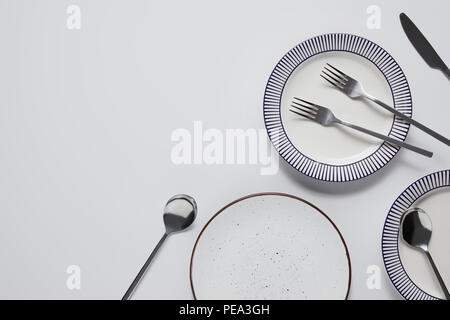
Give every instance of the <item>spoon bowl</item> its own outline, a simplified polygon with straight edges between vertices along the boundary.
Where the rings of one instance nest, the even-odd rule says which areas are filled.
[[[166,234],[168,234],[186,229],[188,227],[192,224],[196,217],[197,211],[197,205],[195,201],[192,197],[183,194],[179,194],[174,196],[168,200],[164,210],[163,218],[166,230]]]
[[[417,248],[427,251],[428,249],[428,245],[430,241],[432,232],[432,225],[431,220],[424,210],[419,208],[412,208],[407,211],[404,215],[401,224],[402,236],[405,242],[411,246]]]

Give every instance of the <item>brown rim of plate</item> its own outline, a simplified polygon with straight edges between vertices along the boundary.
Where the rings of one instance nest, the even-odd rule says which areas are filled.
[[[333,221],[320,209],[311,203],[305,200],[295,196],[289,194],[276,192],[265,192],[263,193],[258,193],[252,194],[245,196],[233,201],[225,206],[212,216],[202,229],[199,234],[194,245],[191,256],[189,276],[190,280],[191,289],[194,299],[197,300],[195,292],[193,283],[192,274],[193,261],[196,248],[199,241],[203,233],[211,222],[221,213],[233,205],[244,200],[251,198],[262,196],[282,196],[292,198],[301,201],[317,210],[319,212],[330,222],[337,232],[344,246],[346,253],[348,263],[349,273],[349,277],[347,291],[345,298],[346,301],[349,295],[351,283],[351,264],[350,255],[345,241],[341,233]]]

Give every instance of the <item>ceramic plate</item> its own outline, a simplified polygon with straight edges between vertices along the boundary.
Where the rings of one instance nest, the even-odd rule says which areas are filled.
[[[399,196],[391,208],[385,223],[382,239],[382,250],[385,267],[392,282],[402,296],[406,299],[415,299],[419,300],[440,299],[444,298],[442,291],[430,265],[424,253],[412,248],[405,244],[399,235],[400,220],[404,212],[412,207],[419,207],[425,210],[432,220],[432,235],[429,246],[430,253],[445,283],[450,287],[450,256],[448,252],[448,246],[450,242],[450,169],[431,174],[413,183]]]
[[[350,258],[343,238],[336,226],[322,211],[313,205],[299,198],[284,194],[266,193],[247,196],[231,203],[214,215],[201,232],[194,247],[191,260],[191,283],[193,294],[196,299],[346,299],[349,293],[351,274]]]
[[[409,86],[402,70],[391,56],[383,49],[374,43],[361,37],[347,34],[327,34],[310,39],[298,45],[287,53],[276,66],[267,83],[264,99],[264,120],[270,139],[282,158],[299,171],[311,177],[326,181],[337,182],[350,181],[368,176],[386,165],[397,153],[398,149],[377,139],[339,125],[325,127],[306,119],[302,119],[288,111],[293,97],[298,97],[330,108],[338,118],[364,127],[403,141],[407,136],[409,125],[375,104],[362,99],[352,99],[336,89],[319,76],[327,62],[360,81],[368,92],[411,117],[412,111],[412,104]]]

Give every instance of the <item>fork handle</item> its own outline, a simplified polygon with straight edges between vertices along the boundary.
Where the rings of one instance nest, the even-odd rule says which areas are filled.
[[[358,131],[362,132],[380,139],[390,143],[410,150],[413,151],[430,158],[433,156],[433,153],[415,146],[409,144],[378,133],[362,127],[355,125],[342,121],[339,120],[338,123]]]
[[[424,125],[418,122],[410,117],[406,115],[394,108],[388,105],[376,98],[372,96],[368,95],[366,95],[367,98],[372,101],[376,103],[385,109],[391,112],[400,118],[413,125],[432,136],[438,140],[444,143],[449,146],[450,146],[450,140],[438,133]]]

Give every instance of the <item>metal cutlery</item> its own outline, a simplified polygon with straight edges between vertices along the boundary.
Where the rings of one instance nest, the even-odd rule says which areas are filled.
[[[402,27],[408,38],[417,51],[425,61],[431,68],[441,70],[450,80],[450,70],[439,56],[435,50],[429,42],[417,27],[405,13],[400,13],[400,19]]]
[[[180,194],[170,198],[165,207],[163,217],[166,230],[162,237],[143,266],[121,300],[128,300],[135,288],[139,283],[157,252],[167,237],[171,233],[183,230],[190,226],[196,218],[197,210],[197,205],[194,199],[187,195]]]
[[[335,116],[331,110],[325,107],[294,97],[296,101],[292,101],[291,107],[297,110],[289,109],[293,113],[303,117],[314,121],[324,126],[328,126],[334,123],[346,126],[353,129],[367,134],[390,143],[397,146],[400,146],[413,151],[430,158],[433,156],[433,153],[428,151],[411,145],[381,134],[359,126],[345,122],[339,119]]]
[[[431,220],[424,210],[419,208],[412,208],[405,212],[402,218],[401,225],[401,232],[403,240],[412,247],[422,250],[426,255],[432,267],[447,300],[450,300],[450,294],[434,262],[428,248],[432,233],[432,225]]]
[[[450,145],[450,140],[424,125],[383,102],[366,92],[361,83],[338,69],[327,63],[329,67],[325,67],[322,72],[321,77],[344,93],[348,96],[354,99],[357,98],[366,98],[376,103],[385,109],[391,112],[400,118],[422,130],[447,145]]]

